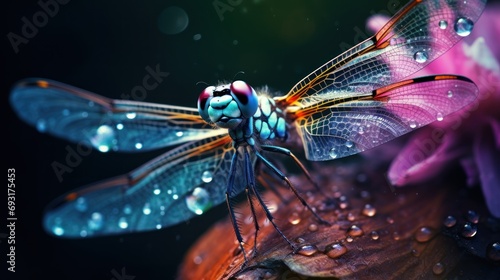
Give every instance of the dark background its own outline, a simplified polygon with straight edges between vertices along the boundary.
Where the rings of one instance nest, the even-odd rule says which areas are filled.
[[[19,45],[19,53],[15,53],[7,37],[9,31],[20,35],[24,16],[32,22],[33,14],[41,10],[36,1],[11,1],[2,8],[2,26],[0,94],[2,98],[2,118],[7,127],[2,159],[7,168],[16,168],[16,272],[4,275],[21,279],[113,279],[113,269],[120,274],[123,268],[136,279],[173,279],[187,249],[212,224],[226,216],[225,205],[217,207],[206,214],[179,225],[158,231],[91,239],[71,240],[55,238],[46,234],[41,225],[43,208],[54,198],[76,187],[127,172],[162,152],[160,151],[138,154],[102,154],[95,151],[83,158],[81,164],[65,175],[60,183],[50,165],[55,161],[65,164],[68,146],[76,150],[76,145],[38,132],[18,119],[8,104],[9,89],[17,80],[28,77],[43,77],[67,83],[112,98],[122,98],[122,94],[129,94],[132,88],[141,84],[146,72],[145,67],[160,64],[160,70],[171,73],[156,89],[147,93],[144,101],[196,107],[197,96],[206,85],[197,82],[216,83],[221,80],[232,80],[239,71],[246,72],[237,76],[256,87],[266,85],[277,91],[285,92],[311,71],[364,38],[366,18],[376,12],[394,10],[392,4],[401,7],[406,1],[371,1],[367,0],[345,1],[272,1],[268,0],[172,1],[91,1],[71,0],[67,5],[60,5],[58,13],[48,21],[28,43]],[[183,32],[167,36],[158,29],[158,19],[162,11],[171,6],[182,7],[189,17],[189,24]],[[7,241],[5,237],[6,230],[3,217],[0,232],[1,276],[6,270]],[[223,21],[217,13],[213,3],[241,3],[222,13]],[[230,242],[230,236],[212,242]],[[195,34],[200,34],[202,39],[194,40]],[[6,207],[1,210],[2,216],[7,212]]]

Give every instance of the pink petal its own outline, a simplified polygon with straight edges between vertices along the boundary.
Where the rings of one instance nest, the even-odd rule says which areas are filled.
[[[497,149],[495,141],[498,141],[498,135],[494,135],[492,128],[483,129],[483,133],[475,139],[474,148],[474,152],[476,163],[478,168],[484,196],[488,208],[493,216],[500,218],[500,150]]]
[[[448,134],[443,135],[439,128],[434,128],[426,127],[417,132],[393,161],[388,172],[388,178],[393,185],[400,186],[422,182],[434,177],[446,168],[448,163],[452,162],[465,153],[463,148],[452,149],[456,145],[458,140],[454,135]]]

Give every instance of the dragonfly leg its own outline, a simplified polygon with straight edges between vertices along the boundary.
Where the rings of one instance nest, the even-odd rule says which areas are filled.
[[[312,177],[300,160],[288,149],[282,147],[271,145],[261,145],[262,150],[281,154],[291,157],[296,164],[302,171],[305,175],[308,180],[312,183],[316,190],[324,196],[327,197],[327,196],[322,190]]]
[[[228,183],[225,195],[226,197],[226,201],[227,205],[230,215],[231,222],[237,239],[244,258],[245,263],[246,265],[247,261],[246,253],[243,246],[243,239],[241,235],[234,211],[230,198],[233,191],[235,171],[236,171],[236,163],[238,159],[238,152],[234,152],[231,162],[229,173]]]
[[[326,220],[322,219],[316,212],[300,195],[297,190],[290,181],[285,174],[278,169],[273,164],[257,151],[255,151],[257,157],[269,168],[277,175],[283,180],[284,180],[289,187],[302,204],[304,206],[312,212],[312,213],[320,223],[325,224],[329,224]]]
[[[254,186],[255,184],[255,178],[253,172],[252,164],[250,160],[249,159],[248,153],[245,149],[245,163],[244,161],[245,168],[245,172],[247,185],[245,190],[248,201],[251,211],[255,229],[254,240],[254,250],[253,255],[254,257],[257,253],[257,242],[258,232],[260,228],[257,217],[253,200],[252,199],[252,192],[248,189],[252,188],[249,186]]]
[[[287,238],[274,222],[274,218],[266,205],[263,200],[261,196],[258,192],[256,188],[254,175],[253,170],[250,163],[250,158],[248,153],[245,149],[245,162],[246,170],[247,177],[251,180],[248,182],[250,182],[249,186],[255,196],[258,200],[262,208],[265,212],[267,218],[271,223],[275,229],[287,243],[291,246],[295,252],[296,248],[292,242]]]

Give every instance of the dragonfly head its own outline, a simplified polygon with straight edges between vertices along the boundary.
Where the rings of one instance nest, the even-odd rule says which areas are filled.
[[[231,129],[237,127],[245,120],[253,116],[258,108],[258,98],[254,89],[249,85],[242,81],[235,81],[230,84],[216,86],[210,86],[203,90],[198,99],[198,109],[201,116],[206,122],[216,124],[218,127]]]

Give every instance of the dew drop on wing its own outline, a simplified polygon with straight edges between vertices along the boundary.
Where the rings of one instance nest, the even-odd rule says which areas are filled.
[[[90,218],[88,221],[88,226],[90,230],[97,231],[99,230],[103,227],[104,223],[104,218],[102,214],[98,212],[93,212],[95,213],[92,213]]]
[[[107,152],[114,146],[115,140],[115,135],[114,131],[112,127],[108,125],[102,125],[97,128],[97,129],[94,136],[90,139],[91,144],[101,152]]]
[[[80,212],[84,212],[86,211],[88,207],[86,199],[83,197],[79,197],[75,202],[75,206],[76,210]]]
[[[190,194],[186,196],[185,201],[187,206],[189,210],[198,215],[202,214],[211,207],[210,195],[209,194],[204,188],[196,187]]]
[[[448,27],[448,22],[445,20],[441,20],[440,22],[439,20],[439,25],[440,29],[444,30],[445,29]]]
[[[425,51],[416,51],[414,55],[414,60],[419,63],[423,63],[427,62],[428,58],[429,58],[427,52]]]
[[[202,178],[201,178],[203,182],[208,183],[210,183],[213,179],[212,173],[209,171],[207,170],[202,173]]]
[[[151,210],[152,212],[151,208],[150,203],[146,202],[144,206],[143,207],[142,211],[144,215],[148,215],[151,214]]]
[[[124,229],[128,228],[128,222],[126,218],[125,217],[121,217],[118,222],[118,224],[119,228]]]
[[[456,219],[454,216],[449,215],[444,219],[443,223],[445,227],[450,228],[456,225],[457,220]]]
[[[474,22],[467,18],[461,17],[456,20],[454,27],[456,34],[462,37],[466,37],[467,36],[471,33],[474,26]]]

